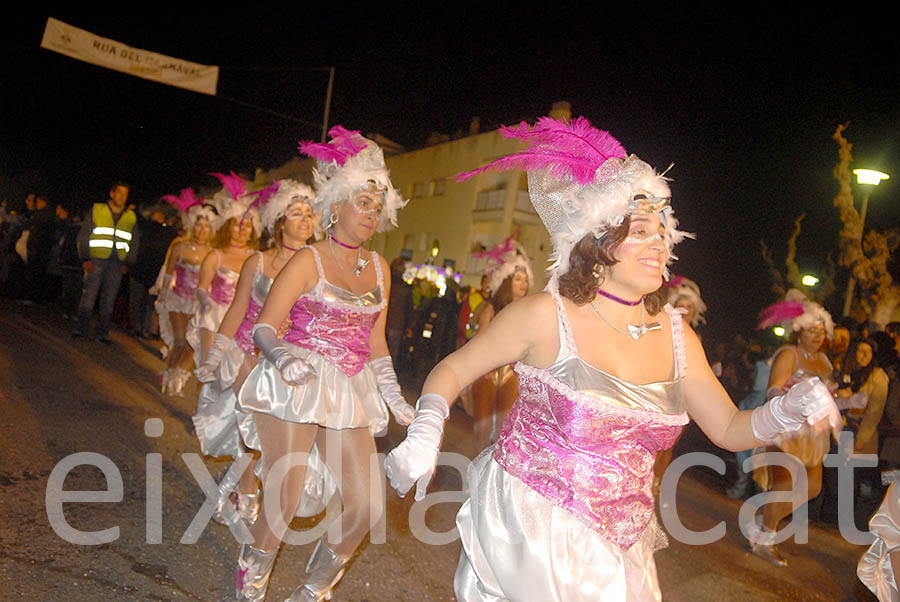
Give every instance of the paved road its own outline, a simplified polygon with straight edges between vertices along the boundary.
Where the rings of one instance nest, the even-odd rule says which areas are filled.
[[[70,338],[72,324],[56,314],[0,300],[0,574],[0,600],[94,601],[145,600],[228,600],[232,590],[232,573],[239,546],[226,529],[210,522],[194,545],[179,542],[205,499],[183,456],[200,452],[189,421],[195,405],[192,387],[184,399],[159,394],[156,373],[163,367],[154,346],[114,332],[112,346]],[[675,542],[657,554],[658,569],[666,601],[874,600],[855,577],[855,565],[864,548],[848,544],[836,532],[811,527],[808,545],[784,544],[790,569],[778,569],[749,554],[735,522],[739,504],[721,495],[724,479],[706,468],[688,471],[678,487],[677,512],[686,527],[702,531],[724,520],[727,527],[724,539],[702,547]],[[365,542],[335,594],[337,601],[453,601],[452,580],[459,551],[457,539],[443,545],[427,545],[412,535],[409,517],[417,515],[412,502],[389,493],[383,543]],[[45,501],[49,481],[58,476],[64,459],[77,452],[92,452],[109,458],[111,476],[121,475],[123,496],[118,501],[64,504],[61,509],[68,525],[84,532],[118,527],[109,544],[75,545],[60,537],[51,526]],[[313,544],[286,546],[279,555],[268,600],[283,600],[297,583]],[[471,422],[461,409],[455,407],[445,440],[445,450],[471,456]],[[96,466],[80,465],[65,475],[65,490],[108,490],[107,476]],[[153,515],[154,497],[146,495],[148,477],[158,457],[161,462],[162,541],[156,544],[147,517]],[[451,532],[458,501],[436,504],[425,513],[425,523],[435,533]],[[433,490],[459,491],[462,482],[455,470],[440,469]],[[702,436],[690,430],[679,445],[679,452],[709,448]],[[402,439],[403,431],[394,424],[388,436],[378,441],[379,450],[387,451]],[[227,463],[205,459],[208,471],[215,475]],[[296,520],[293,529],[310,529],[315,522]],[[154,432],[153,420],[145,431],[148,418],[161,420],[162,433]]]

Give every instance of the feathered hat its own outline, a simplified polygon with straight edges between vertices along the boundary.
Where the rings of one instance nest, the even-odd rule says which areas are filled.
[[[824,325],[829,339],[833,337],[834,324],[830,313],[817,303],[809,300],[802,291],[792,288],[787,293],[784,300],[776,303],[762,310],[759,316],[758,330],[777,325],[781,325],[796,332],[813,326],[817,322],[821,321]]]
[[[182,225],[186,231],[190,231],[196,224],[198,219],[203,218],[207,220],[214,229],[216,227],[218,216],[213,206],[204,204],[204,200],[196,197],[195,191],[191,188],[187,188],[180,191],[179,196],[171,195],[165,195],[161,198],[166,201],[178,210],[182,215]]]
[[[695,313],[691,323],[691,327],[696,327],[700,324],[706,322],[704,315],[707,307],[702,299],[699,287],[693,280],[680,275],[673,275],[669,281],[664,285],[667,292],[667,301],[674,306],[682,299],[687,299],[691,302],[695,309]]]
[[[569,123],[559,121],[550,117],[541,117],[533,127],[524,122],[516,127],[503,127],[500,131],[505,138],[515,138],[527,144],[528,149],[497,160],[481,168],[456,176],[461,181],[488,170],[502,171],[520,169],[527,171],[530,200],[551,236],[554,246],[550,270],[552,282],[569,270],[569,254],[575,244],[589,233],[599,238],[608,230],[620,226],[626,216],[632,213],[662,213],[665,225],[665,237],[670,262],[677,258],[671,252],[673,246],[690,234],[677,230],[677,222],[669,206],[670,192],[666,179],[634,155],[627,155],[624,148],[609,132],[596,129],[585,117],[579,117]]]
[[[488,250],[473,254],[473,257],[486,257],[486,265],[483,274],[488,277],[487,287],[491,295],[497,292],[505,279],[511,276],[519,269],[523,270],[527,276],[529,287],[534,284],[533,273],[530,260],[523,246],[511,236],[503,242]]]
[[[240,176],[231,171],[229,175],[218,173],[210,173],[222,182],[223,188],[213,196],[212,202],[218,211],[219,219],[216,225],[217,230],[223,226],[229,219],[234,218],[239,220],[251,219],[256,237],[261,234],[261,224],[259,214],[256,208],[258,195],[247,193],[246,184]]]
[[[302,141],[298,144],[300,152],[317,160],[313,173],[313,182],[316,194],[314,212],[321,217],[323,228],[328,228],[331,217],[331,204],[349,201],[357,192],[367,188],[372,182],[384,196],[383,209],[376,231],[381,232],[397,226],[397,211],[407,203],[392,185],[381,148],[374,142],[362,136],[360,132],[348,130],[337,124],[328,131],[332,141],[325,143]]]
[[[271,232],[279,218],[285,215],[292,205],[299,202],[305,202],[312,207],[314,195],[313,190],[305,184],[291,179],[276,180],[266,191],[274,187],[274,191],[266,198],[260,202],[261,206],[260,212],[262,225],[265,230]]]

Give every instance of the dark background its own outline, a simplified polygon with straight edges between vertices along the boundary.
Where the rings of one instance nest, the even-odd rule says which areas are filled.
[[[409,148],[421,148],[430,133],[466,131],[473,116],[480,119],[482,131],[546,114],[553,102],[564,99],[596,125],[609,130],[630,150],[661,170],[673,162],[673,203],[683,227],[698,237],[679,246],[675,270],[697,280],[709,305],[707,335],[711,340],[751,332],[758,309],[774,300],[758,243],[763,238],[782,261],[795,216],[807,213],[797,259],[802,269],[820,274],[835,249],[840,222],[832,201],[838,189],[832,174],[838,147],[831,137],[839,123],[851,123],[845,134],[854,145],[855,166],[875,167],[894,175],[871,195],[867,226],[882,229],[900,224],[898,134],[900,130],[900,47],[896,20],[886,15],[849,15],[849,5],[838,14],[780,11],[768,18],[757,14],[670,14],[672,6],[630,5],[620,11],[601,9],[499,13],[483,7],[444,14],[376,11],[339,14],[320,4],[296,6],[291,14],[238,13],[106,15],[35,11],[4,21],[0,81],[0,198],[18,205],[29,191],[44,193],[51,201],[82,209],[105,197],[111,180],[122,178],[132,185],[132,200],[144,205],[187,186],[212,186],[210,171],[237,171],[251,177],[255,168],[271,169],[295,156],[298,139],[319,139],[329,65],[336,68],[330,123],[381,134]],[[158,84],[81,62],[38,48],[47,16],[131,46],[221,68],[218,96],[212,97]],[[827,308],[839,313],[842,300],[839,293],[828,299]],[[847,280],[839,270],[838,291]]]

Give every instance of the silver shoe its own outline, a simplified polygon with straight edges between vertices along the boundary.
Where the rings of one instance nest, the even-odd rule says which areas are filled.
[[[238,602],[262,602],[265,598],[270,576],[278,549],[267,551],[260,550],[244,543],[241,548],[237,569],[235,575],[235,585],[236,589],[235,598]]]
[[[237,511],[241,518],[249,525],[253,525],[256,521],[258,517],[260,509],[260,493],[249,494],[237,492]]]
[[[284,602],[319,602],[332,599],[332,590],[344,574],[345,567],[350,558],[339,556],[325,543],[324,539],[320,539],[317,544],[307,564],[305,582],[295,590]]]

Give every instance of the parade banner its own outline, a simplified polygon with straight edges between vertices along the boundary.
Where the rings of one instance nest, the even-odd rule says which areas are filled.
[[[190,62],[145,50],[134,48],[117,41],[101,37],[52,18],[48,18],[41,44],[42,48],[54,51],[85,62],[161,83],[210,95],[215,95],[219,68]]]

